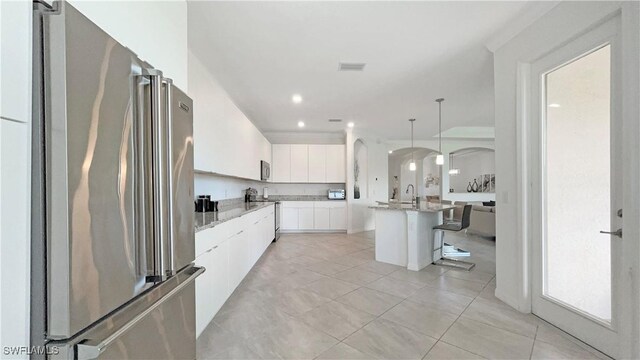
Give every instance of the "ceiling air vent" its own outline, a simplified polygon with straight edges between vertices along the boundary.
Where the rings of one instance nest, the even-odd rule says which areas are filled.
[[[350,63],[340,62],[339,65],[338,71],[363,71],[364,68],[366,64],[364,63]]]
[[[334,123],[339,123],[343,121],[342,119],[334,118],[330,119],[328,119],[329,122]]]

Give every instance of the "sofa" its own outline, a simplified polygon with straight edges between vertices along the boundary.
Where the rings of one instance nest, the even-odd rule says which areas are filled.
[[[445,213],[445,220],[452,221],[460,221],[462,216],[464,205],[468,204],[472,204],[472,210],[470,218],[470,225],[467,230],[468,232],[482,236],[495,238],[496,232],[495,206],[486,206],[482,203],[468,202],[470,203],[457,201],[452,204],[456,206],[456,208],[450,212]],[[443,204],[450,204],[453,202],[447,201],[442,201]]]
[[[466,230],[470,233],[477,234],[483,236],[491,237],[495,238],[496,234],[496,229],[495,206],[473,205],[470,220],[470,227]]]

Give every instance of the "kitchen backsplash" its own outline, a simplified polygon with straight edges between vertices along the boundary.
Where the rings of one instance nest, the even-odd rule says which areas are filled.
[[[346,184],[303,184],[265,183],[256,181],[239,179],[215,175],[203,174],[195,174],[195,195],[211,195],[212,199],[217,200],[240,198],[244,197],[244,190],[250,187],[257,189],[258,193],[258,197],[262,197],[264,188],[267,187],[269,195],[316,195],[327,196],[327,189],[344,189]]]

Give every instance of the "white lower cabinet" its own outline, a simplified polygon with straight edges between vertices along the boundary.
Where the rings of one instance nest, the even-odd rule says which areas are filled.
[[[196,279],[196,336],[199,336],[235,289],[241,282],[272,241],[275,233],[274,212],[274,206],[269,206],[205,230],[196,233],[196,250],[197,256],[194,262],[199,266],[204,266],[207,270]]]
[[[330,209],[328,208],[315,208],[314,211],[314,229],[319,230],[325,229],[329,229],[331,228],[330,223]]]
[[[312,202],[306,201],[288,201],[282,202],[281,217],[281,229],[285,231],[295,232],[296,231],[342,231],[346,230],[346,201],[337,200],[335,201],[316,201]]]
[[[229,274],[228,270],[229,260],[229,242],[228,239],[208,250],[196,259],[196,265],[205,267],[206,271],[196,279],[196,308],[197,312],[196,321],[196,334],[199,336],[222,306],[230,294],[228,283]]]

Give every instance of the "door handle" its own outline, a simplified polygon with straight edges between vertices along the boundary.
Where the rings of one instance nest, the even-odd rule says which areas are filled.
[[[622,238],[622,229],[619,229],[613,232],[609,231],[600,231],[601,234],[607,234],[616,236],[620,238]]]

